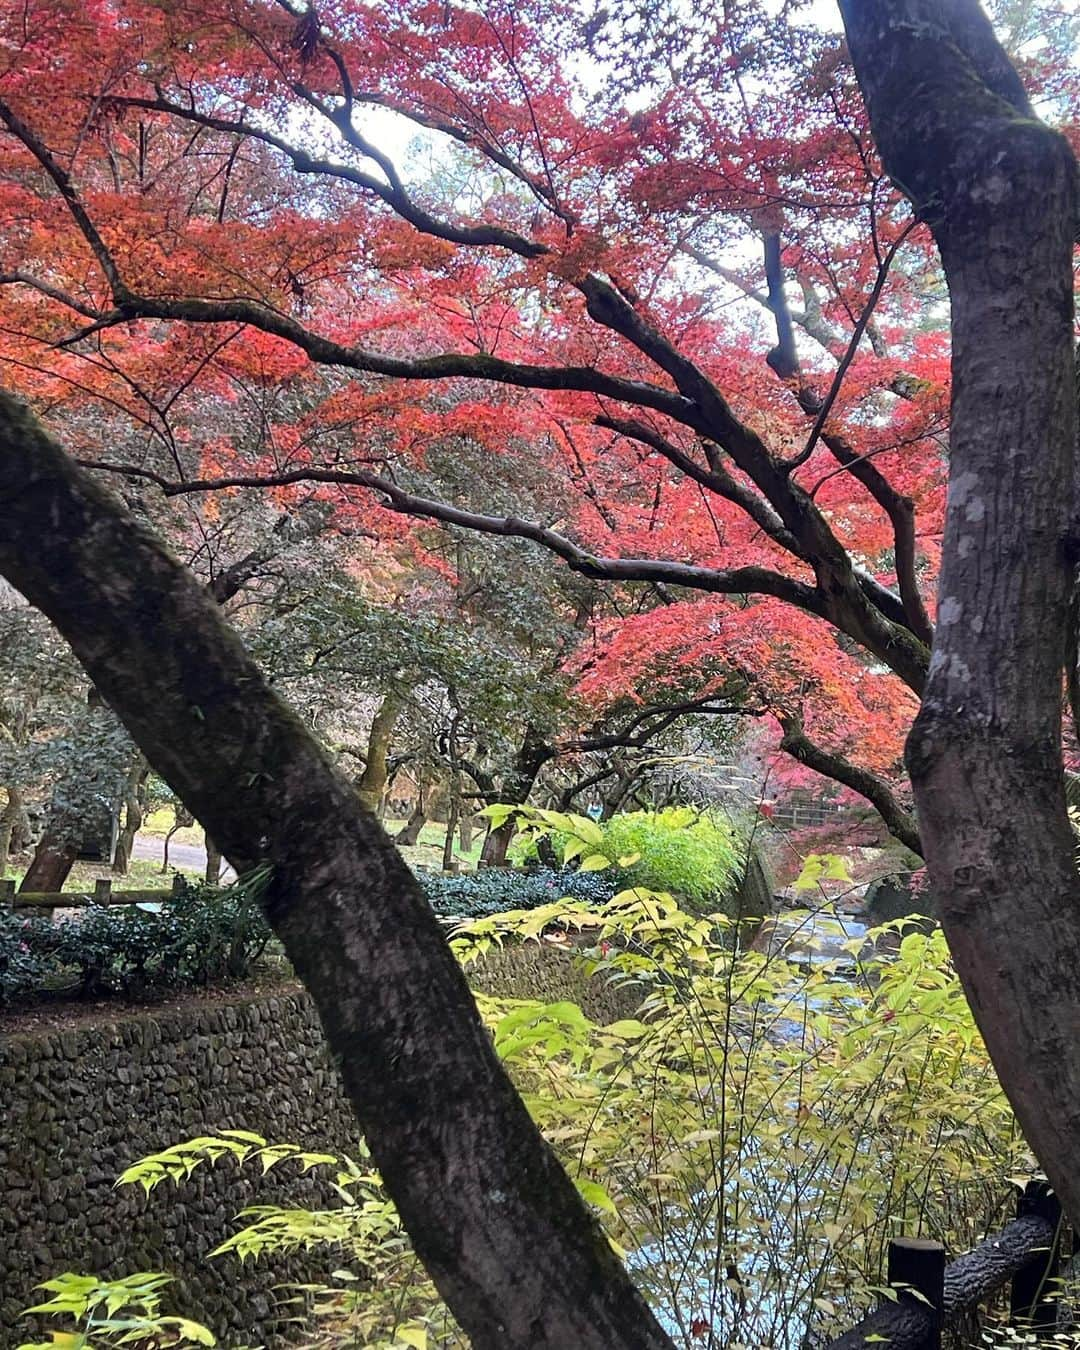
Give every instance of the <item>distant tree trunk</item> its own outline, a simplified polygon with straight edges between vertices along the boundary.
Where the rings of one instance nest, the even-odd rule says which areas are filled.
[[[458,823],[459,846],[461,853],[467,855],[471,850],[475,828],[475,820],[469,813],[461,813]]]
[[[29,823],[21,790],[9,784],[6,789],[7,801],[4,810],[0,815],[0,877],[6,875],[7,864],[13,849],[18,847],[20,839],[27,840],[29,833]]]
[[[205,882],[210,885],[219,885],[223,859],[223,855],[207,833],[205,840],[207,857],[204,875]]]
[[[99,843],[103,818],[102,794],[115,795],[115,778],[119,765],[111,762],[100,744],[101,717],[108,717],[100,694],[92,685],[87,694],[85,719],[76,730],[71,760],[62,779],[54,787],[44,829],[20,889],[26,891],[61,892],[84,843],[92,832],[97,831]]]
[[[411,813],[405,824],[395,837],[395,842],[399,845],[412,846],[417,843],[427,819],[422,796],[418,796]]]
[[[460,813],[460,798],[461,794],[460,773],[455,773],[451,784],[450,795],[442,859],[442,866],[444,871],[453,871],[455,866],[454,853],[454,838],[457,830]]]
[[[20,404],[0,393],[0,571],[55,623],[158,772],[222,846],[238,872],[266,867],[262,905],[294,968],[312,994],[359,1126],[420,1259],[475,1350],[673,1350],[670,1342],[516,1092],[477,1013],[469,988],[417,880],[298,717],[281,702],[211,599],[143,524],[68,459]],[[202,717],[190,717],[192,693],[199,694]]]
[[[169,851],[172,838],[181,828],[189,828],[194,824],[194,820],[190,813],[180,803],[175,807],[173,823],[165,835],[163,842],[163,858],[160,873],[163,875],[167,873],[169,864]]]
[[[385,696],[373,719],[364,769],[357,786],[357,791],[362,807],[374,814],[380,813],[389,777],[388,760],[394,730],[403,708],[403,700],[400,694],[391,692]]]
[[[528,800],[541,769],[555,754],[554,749],[547,743],[531,722],[526,728],[522,744],[517,752],[512,769],[503,782],[499,800],[504,804],[524,805]],[[516,828],[512,819],[497,828],[490,830],[485,840],[480,860],[490,866],[505,865],[509,846]]]
[[[10,844],[10,852],[17,854],[28,850],[33,842],[34,833],[22,790],[9,787],[9,806],[14,812],[14,821]]]
[[[9,818],[7,806],[4,812],[0,817],[0,878],[6,877],[7,867],[11,844],[11,839],[13,831],[13,820]]]
[[[134,763],[126,781],[123,800],[124,820],[117,837],[111,872],[116,875],[126,875],[129,867],[134,841],[143,821],[146,801],[146,785],[150,770],[143,756],[139,755]]]
[[[66,818],[51,815],[19,889],[23,892],[61,892],[77,858],[80,843],[71,837],[71,821]]]
[[[925,696],[906,748],[924,855],[949,946],[995,1068],[1031,1146],[1074,1223],[1080,1222],[1080,888],[1066,807],[1061,742],[1062,677],[1069,600],[1080,556],[1072,257],[1078,222],[1077,162],[1066,140],[1039,121],[982,8],[972,0],[843,0],[848,42],[886,168],[932,227],[944,264],[951,302],[953,371],[949,485],[939,584],[938,620]]]

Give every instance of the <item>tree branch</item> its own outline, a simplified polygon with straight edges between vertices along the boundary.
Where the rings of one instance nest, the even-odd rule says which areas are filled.
[[[128,297],[129,293],[110,251],[82,203],[69,175],[55,160],[45,145],[5,102],[0,101],[0,120],[37,160],[53,182],[93,253],[108,283],[114,304],[120,305]]]
[[[742,509],[762,530],[765,534],[796,557],[804,557],[797,541],[768,502],[737,480],[724,469],[717,456],[713,456],[710,468],[705,468],[679,447],[651,427],[635,419],[618,418],[604,414],[593,419],[595,424],[653,448],[689,477]]]
[[[251,138],[276,149],[288,158],[296,172],[307,175],[321,175],[347,182],[376,196],[405,220],[422,232],[456,244],[481,247],[496,246],[526,258],[540,257],[550,252],[547,247],[503,227],[491,225],[455,225],[431,214],[412,200],[389,159],[368,142],[343,117],[335,116],[313,102],[359,153],[375,161],[387,176],[388,183],[343,163],[313,156],[274,133],[244,120],[224,118],[173,103],[160,94],[156,99],[115,96],[108,101],[114,105],[164,113],[183,121],[225,134]]]
[[[486,515],[409,493],[390,480],[365,471],[303,469],[271,475],[239,475],[175,482],[144,468],[83,459],[80,466],[154,482],[168,496],[241,487],[258,488],[285,486],[302,482],[318,482],[363,487],[384,496],[386,508],[407,515],[423,517],[482,533],[528,539],[561,557],[575,571],[592,579],[624,582],[641,581],[683,586],[712,593],[772,595],[820,617],[826,617],[819,592],[811,585],[761,567],[718,570],[666,560],[595,557],[565,536],[540,524],[518,518]]]
[[[881,816],[892,835],[921,857],[922,846],[914,816],[904,808],[888,786],[870,771],[853,764],[843,756],[829,752],[810,740],[804,730],[801,719],[796,714],[778,714],[783,734],[779,747],[807,767],[822,775],[847,786],[868,800]]]

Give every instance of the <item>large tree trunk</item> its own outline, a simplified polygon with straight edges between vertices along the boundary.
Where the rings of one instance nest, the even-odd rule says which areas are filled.
[[[476,1350],[671,1350],[671,1346],[509,1082],[435,917],[405,863],[297,717],[278,699],[210,598],[143,525],[68,460],[20,404],[0,394],[0,571],[54,621],[155,768],[205,826],[240,874],[265,867],[264,908],[296,971],[312,992],[359,1123],[421,1259]]]
[[[907,747],[923,849],[954,959],[1003,1086],[1040,1161],[1075,1223],[1080,1211],[1080,889],[1064,798],[1060,718],[1067,604],[1077,556],[1074,485],[1077,426],[1073,373],[1073,245],[1078,222],[1075,160],[1066,142],[1036,119],[1018,79],[974,0],[845,0],[848,40],[887,168],[932,226],[942,254],[952,301],[953,395],[950,480],[935,642],[926,695]]]
[[[357,785],[357,791],[362,807],[376,815],[379,811],[389,779],[388,759],[394,730],[403,708],[403,701],[400,695],[390,692],[383,699],[374,717],[369,737],[368,749],[363,773]]]

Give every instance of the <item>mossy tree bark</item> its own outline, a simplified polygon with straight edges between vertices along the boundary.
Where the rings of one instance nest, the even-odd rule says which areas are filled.
[[[373,718],[364,769],[357,785],[357,792],[362,806],[374,814],[378,814],[389,780],[389,756],[394,731],[403,710],[404,700],[400,694],[392,692],[385,695]]]
[[[355,1112],[420,1256],[476,1350],[671,1350],[671,1346],[509,1082],[446,941],[416,881],[381,829],[299,720],[272,691],[211,598],[146,528],[69,460],[21,405],[0,393],[0,572],[53,620],[156,770],[204,825],[240,873],[265,864],[271,871],[264,907],[295,968],[313,995]]]
[[[1035,1152],[1075,1222],[1080,1215],[1080,934],[1080,890],[1065,802],[1061,746],[1062,676],[1068,605],[1076,564],[1076,402],[1073,378],[1073,250],[1078,221],[1077,166],[1067,142],[1038,120],[980,5],[969,0],[842,0],[849,44],[885,166],[933,229],[943,259],[952,302],[953,366],[951,464],[936,635],[923,703],[906,752],[916,799],[921,840],[950,948],[1000,1078]]]

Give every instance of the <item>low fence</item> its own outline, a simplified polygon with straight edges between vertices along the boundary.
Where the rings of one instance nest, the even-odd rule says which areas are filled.
[[[1054,1333],[1059,1307],[1061,1253],[1065,1227],[1059,1202],[1045,1182],[1032,1181],[1019,1198],[1016,1220],[969,1252],[946,1265],[944,1248],[940,1243],[916,1239],[898,1239],[889,1244],[887,1279],[896,1292],[896,1301],[884,1302],[853,1328],[828,1345],[825,1350],[876,1350],[885,1343],[888,1350],[940,1350],[943,1330],[954,1330],[1010,1283],[1010,1323],[1025,1333]]]
[[[183,884],[178,876],[170,889],[132,889],[113,892],[111,879],[96,880],[93,891],[48,892],[24,892],[16,890],[16,882],[10,879],[0,880],[0,903],[19,909],[46,909],[79,908],[91,905],[104,906],[132,904],[163,904],[172,899]]]

